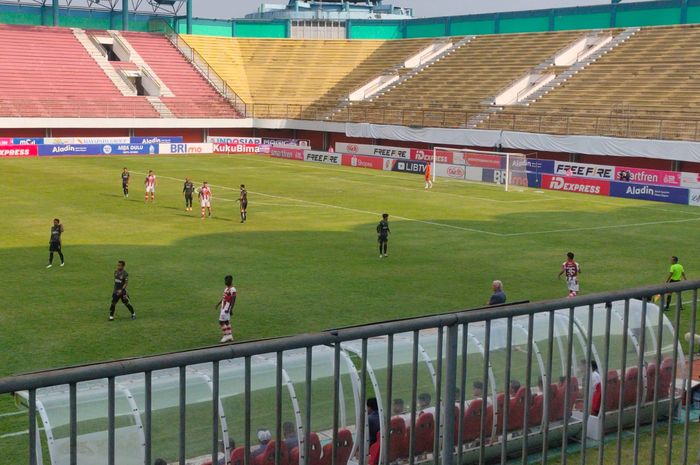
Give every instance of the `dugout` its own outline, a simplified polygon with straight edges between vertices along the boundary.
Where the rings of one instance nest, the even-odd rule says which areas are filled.
[[[432,461],[437,438],[435,425],[454,420],[455,442],[464,444],[459,454],[463,463],[478,463],[481,453],[488,458],[500,456],[505,441],[507,453],[518,454],[526,432],[529,446],[540,450],[544,441],[558,448],[564,436],[581,438],[585,421],[587,437],[598,438],[606,429],[633,428],[636,419],[641,423],[664,418],[671,415],[680,398],[674,387],[674,378],[685,378],[685,361],[680,344],[674,347],[675,335],[672,323],[656,305],[633,300],[538,314],[483,322],[460,326],[457,336],[457,365],[454,414],[444,407],[447,332],[436,329],[367,339],[365,349],[361,341],[342,342],[337,353],[333,346],[315,346],[310,349],[250,357],[249,367],[243,358],[219,361],[219,401],[218,436],[229,453],[233,448],[229,438],[239,447],[245,445],[246,373],[249,368],[250,444],[257,446],[257,429],[268,428],[274,440],[282,423],[291,422],[300,440],[299,463],[304,463],[305,415],[310,414],[310,430],[317,455],[330,453],[334,420],[348,437],[341,465],[357,463],[359,444],[356,427],[363,411],[363,377],[365,396],[378,398],[381,440],[371,448],[365,424],[364,451],[379,464],[407,461],[410,446],[406,440],[413,430],[416,462]],[[203,464],[210,458],[213,432],[213,364],[200,364],[181,369],[160,370],[152,373],[151,457],[176,462],[180,452],[180,385],[185,383],[185,455],[190,463]],[[146,452],[146,385],[143,373],[115,378],[115,462],[121,465],[143,465]],[[76,388],[78,464],[107,465],[108,429],[108,381],[80,382]],[[42,445],[38,464],[64,465],[69,463],[70,388],[62,386],[37,390],[38,442]],[[596,361],[604,381],[599,392],[586,393],[587,368],[578,363],[587,356],[590,341],[590,358]],[[412,398],[429,393],[431,403],[411,414]],[[487,391],[475,397],[473,381],[483,382]],[[27,392],[18,392],[16,399],[28,406]],[[519,381],[519,388],[509,393],[508,382]],[[568,395],[565,379],[567,366],[571,368]],[[403,399],[403,406],[392,412],[395,399]],[[672,364],[674,350],[679,352],[677,367]]]

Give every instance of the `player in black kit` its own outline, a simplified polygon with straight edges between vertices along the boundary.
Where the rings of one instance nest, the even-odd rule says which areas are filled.
[[[128,186],[129,188],[130,174],[126,167],[124,167],[122,173],[121,172],[122,184],[123,194],[125,198],[128,198],[129,191]]]
[[[183,191],[185,199],[186,206],[185,211],[192,211],[193,194],[195,190],[194,183],[188,178],[186,178],[183,187]]]
[[[110,308],[109,321],[113,321],[114,319],[115,308],[118,301],[121,300],[123,304],[127,307],[131,314],[131,319],[135,321],[136,317],[135,312],[133,307],[130,303],[127,291],[128,281],[128,274],[125,269],[125,261],[119,260],[114,275],[114,288],[112,296],[112,300]]]
[[[240,202],[240,209],[241,223],[245,223],[247,219],[247,208],[248,202],[247,195],[247,191],[244,184],[240,184],[240,195],[237,201]]]
[[[56,217],[53,221],[53,225],[51,228],[51,233],[49,247],[49,262],[46,268],[51,268],[54,255],[54,252],[58,253],[61,261],[60,267],[64,267],[64,256],[61,249],[61,235],[64,231],[63,225],[60,224],[60,220]]]
[[[379,251],[379,258],[388,257],[387,251],[388,243],[388,238],[390,231],[388,220],[389,216],[386,212],[382,215],[382,219],[377,226],[376,229],[378,235]]]

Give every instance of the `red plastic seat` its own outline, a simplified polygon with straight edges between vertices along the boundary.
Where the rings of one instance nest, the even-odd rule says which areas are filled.
[[[472,442],[480,437],[483,399],[475,399],[470,401],[465,412],[463,438],[464,442]],[[483,436],[486,438],[491,436],[493,425],[493,405],[488,405],[486,409],[486,417],[485,428]]]
[[[609,370],[608,372],[606,390],[606,400],[605,405],[606,411],[613,411],[618,410],[619,406],[620,384],[619,375],[616,370]]]
[[[549,420],[550,422],[562,420],[564,415],[564,392],[560,392],[558,386],[555,384],[550,384],[549,411]]]
[[[368,465],[378,465],[381,448],[381,433],[379,430],[376,435],[376,441],[370,446],[369,451]],[[324,460],[323,465],[329,465],[325,461],[325,447],[324,449]]]
[[[672,384],[673,380],[672,378],[673,374],[673,362],[672,358],[666,358],[662,361],[661,368],[659,388],[659,393],[658,398],[667,398],[671,393],[673,388]]]
[[[347,428],[338,430],[336,449],[337,456],[336,457],[336,465],[347,465],[348,460],[349,460],[353,445],[352,433]],[[333,446],[331,441],[323,446],[323,454],[320,459],[322,465],[328,465],[332,464]],[[377,442],[373,446],[380,444],[379,443],[380,433],[378,432],[377,438],[378,438]],[[370,448],[370,456],[371,454],[372,448]]]
[[[275,465],[276,444],[276,440],[271,440],[267,445],[265,451],[261,454],[255,458],[255,465]],[[280,465],[289,465],[289,458],[286,444],[283,442],[281,442],[279,447],[280,451]]]
[[[626,370],[623,397],[623,406],[635,405],[637,400],[637,395],[638,371],[638,367],[631,367]]]
[[[244,465],[245,447],[236,447],[231,453],[230,459],[231,463],[231,465]]]
[[[543,418],[543,413],[544,397],[542,394],[538,394],[533,397],[531,404],[529,408],[528,417],[528,422],[529,426],[540,426],[542,422]]]
[[[514,396],[510,398],[509,406],[508,425],[508,431],[514,431],[523,429],[524,423],[524,418],[526,395],[526,388],[522,385]]]
[[[435,424],[434,415],[429,412],[422,412],[416,421],[416,427],[414,439],[415,439],[414,450],[416,455],[432,452],[434,447],[434,440]]]

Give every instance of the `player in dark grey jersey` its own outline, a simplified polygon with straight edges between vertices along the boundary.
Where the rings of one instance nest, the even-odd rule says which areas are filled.
[[[128,198],[129,190],[130,173],[126,167],[124,167],[122,172],[121,174],[122,184],[123,194],[125,198]]]
[[[388,239],[390,232],[389,224],[388,220],[389,216],[386,212],[382,216],[382,218],[376,228],[376,231],[378,235],[379,253],[379,258],[388,257],[387,249],[388,247]]]
[[[185,211],[192,211],[193,195],[195,190],[195,186],[193,182],[189,178],[185,178],[185,181],[183,185],[183,191],[185,199],[186,206]]]
[[[240,209],[241,223],[245,223],[247,219],[248,193],[246,188],[244,184],[240,184],[240,194],[237,200],[240,204]]]
[[[128,274],[125,269],[125,261],[119,260],[114,275],[114,288],[112,296],[112,300],[110,308],[109,321],[113,321],[116,305],[120,299],[131,313],[131,319],[135,321],[136,317],[135,312],[133,307],[130,303],[127,291],[128,281]]]
[[[49,245],[49,260],[48,264],[45,268],[51,268],[53,260],[54,253],[58,253],[60,258],[61,262],[60,266],[63,267],[65,263],[64,262],[64,256],[61,247],[62,247],[61,236],[64,231],[63,225],[61,224],[59,219],[55,218],[53,221],[53,225],[51,228],[51,233]]]

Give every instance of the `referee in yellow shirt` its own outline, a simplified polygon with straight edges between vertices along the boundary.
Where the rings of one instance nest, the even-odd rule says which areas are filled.
[[[684,267],[680,264],[677,256],[671,256],[671,264],[668,275],[666,281],[668,283],[678,282],[682,280],[686,280],[687,278],[685,274]],[[668,310],[671,302],[672,294],[668,294],[666,298],[666,304],[664,310]]]

